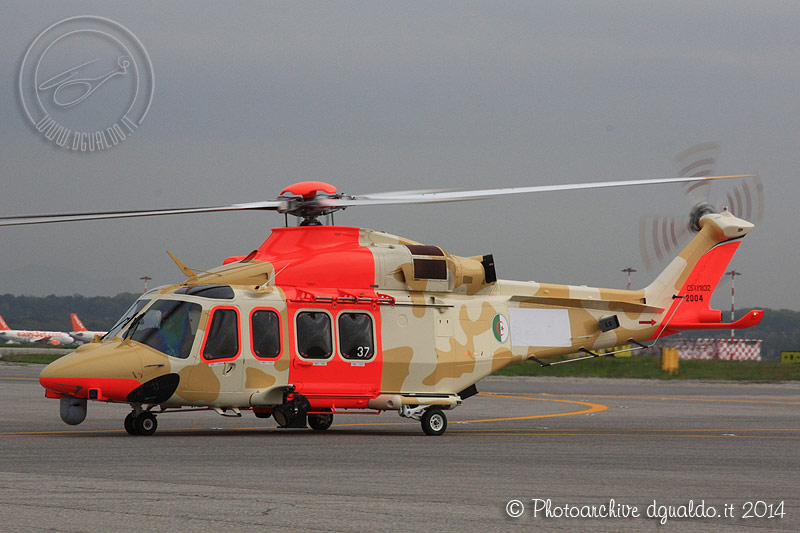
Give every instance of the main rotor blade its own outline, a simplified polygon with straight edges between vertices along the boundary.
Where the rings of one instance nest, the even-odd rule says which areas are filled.
[[[756,175],[748,174],[746,175],[712,176],[678,177],[635,180],[536,186],[464,191],[456,191],[409,193],[386,193],[361,195],[336,199],[335,205],[343,207],[366,205],[416,204],[475,200],[507,195],[535,193],[571,190],[579,190],[644,185],[675,183],[685,183],[751,177]]]
[[[83,212],[23,215],[0,217],[0,226],[39,224],[65,222],[140,217],[211,212],[250,210],[278,210],[285,203],[281,201],[266,201],[262,202],[243,203],[218,206],[143,210]]]
[[[307,200],[299,198],[281,197],[277,200],[234,204],[220,206],[141,210],[82,212],[47,214],[20,215],[0,217],[0,226],[40,224],[63,222],[125,218],[212,212],[250,210],[270,210],[305,217],[325,214],[352,206],[438,203],[484,199],[498,196],[542,192],[591,189],[653,184],[678,183],[736,178],[751,177],[756,175],[735,175],[733,176],[713,176],[662,178],[652,179],[522,187],[465,191],[436,190],[373,194],[353,196],[320,196]]]

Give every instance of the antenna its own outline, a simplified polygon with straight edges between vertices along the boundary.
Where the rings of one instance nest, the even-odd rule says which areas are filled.
[[[735,276],[743,274],[740,272],[733,269],[725,273],[725,275],[731,275],[731,322],[734,322],[735,315],[734,306],[735,284]],[[734,339],[735,330],[731,328],[731,339]]]
[[[195,272],[194,272],[189,268],[185,265],[172,254],[168,250],[167,253],[170,257],[176,264],[182,272],[183,274],[187,276],[188,280],[191,281],[196,280],[197,276]]]
[[[140,280],[144,280],[144,292],[146,293],[148,289],[147,288],[147,283],[148,281],[154,279],[147,275],[146,275],[139,278]]]
[[[621,272],[627,273],[627,290],[630,290],[631,286],[631,273],[636,272],[637,272],[637,270],[632,268],[633,267],[628,267],[626,268],[621,270]]]

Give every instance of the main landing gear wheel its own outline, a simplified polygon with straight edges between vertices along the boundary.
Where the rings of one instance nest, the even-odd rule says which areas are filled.
[[[332,425],[333,419],[333,414],[329,412],[324,413],[316,414],[309,414],[307,418],[308,425],[313,429],[319,431],[326,430]],[[330,409],[321,409],[321,411],[330,411]]]
[[[124,422],[124,427],[127,433],[132,435],[136,435],[136,431],[134,425],[134,412],[131,412],[125,417]]]
[[[155,415],[147,411],[142,411],[137,415],[133,412],[129,413],[124,420],[124,427],[127,432],[132,435],[152,435],[157,430],[157,421]]]
[[[433,436],[443,435],[447,427],[447,419],[443,411],[439,408],[430,408],[426,410],[421,419],[421,425],[425,434]]]

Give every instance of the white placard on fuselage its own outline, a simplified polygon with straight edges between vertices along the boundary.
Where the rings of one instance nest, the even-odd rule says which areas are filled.
[[[509,312],[510,318],[510,333],[512,346],[563,347],[571,347],[572,339],[568,309],[542,309],[510,308]]]

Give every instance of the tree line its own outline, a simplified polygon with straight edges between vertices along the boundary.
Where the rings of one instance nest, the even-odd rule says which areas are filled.
[[[0,314],[11,329],[19,329],[55,331],[72,331],[70,313],[77,313],[87,329],[94,331],[104,331],[110,329],[116,321],[140,295],[136,293],[121,293],[115,296],[106,296],[86,297],[81,295],[36,297],[30,296],[0,295]]]

